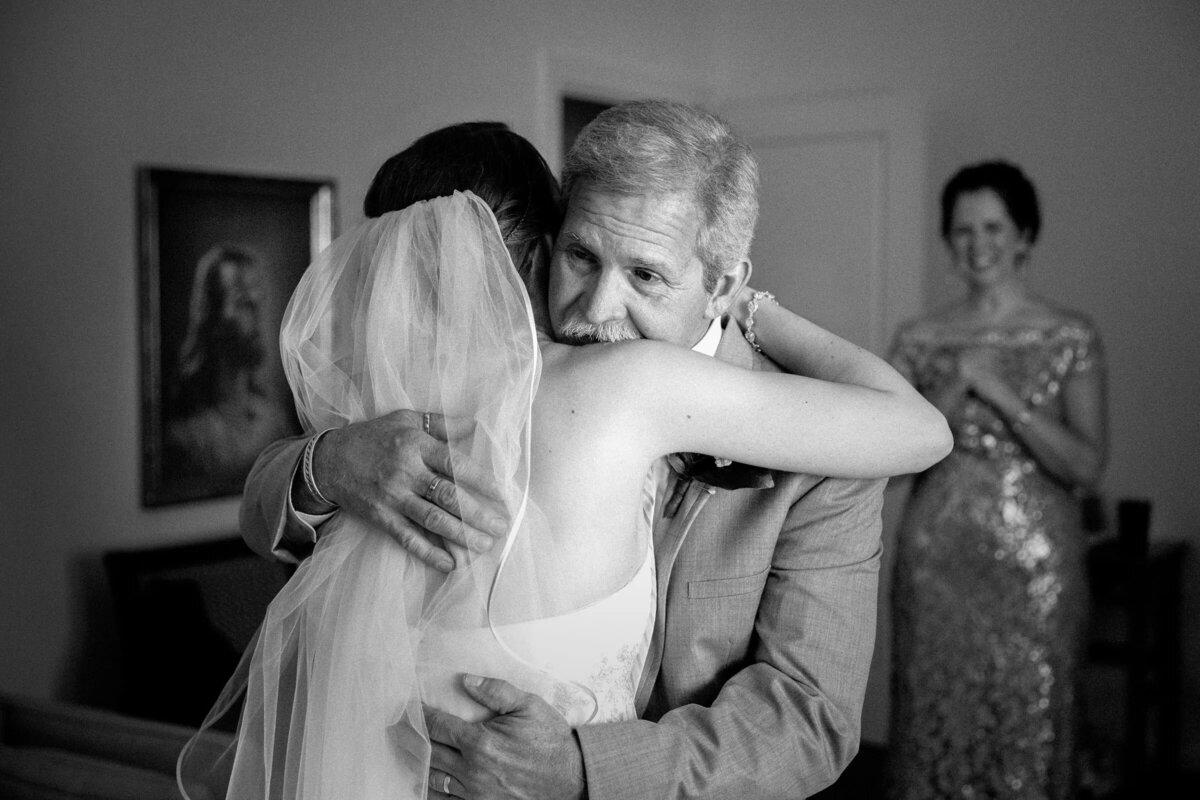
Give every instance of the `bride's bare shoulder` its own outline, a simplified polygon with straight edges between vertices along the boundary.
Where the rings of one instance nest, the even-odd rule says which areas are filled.
[[[674,345],[650,340],[638,340],[626,342],[580,346],[557,345],[551,349],[543,349],[542,391],[552,393],[561,401],[569,401],[577,408],[602,408],[610,415],[625,409],[632,411],[646,408],[667,387],[672,375],[677,375],[683,361],[696,354]]]
[[[631,378],[643,378],[669,368],[689,352],[675,345],[651,340],[641,339],[621,342],[578,346],[554,345],[550,348],[542,348],[545,365],[577,380],[612,380],[623,376]]]
[[[533,421],[535,442],[544,446],[538,464],[554,472],[584,458],[605,475],[639,474],[660,452],[658,418],[665,403],[652,370],[654,347],[648,343],[629,343],[563,348],[546,353],[540,381],[534,403]]]

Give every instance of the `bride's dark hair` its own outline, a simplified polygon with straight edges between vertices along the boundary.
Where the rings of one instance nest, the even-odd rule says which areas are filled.
[[[530,142],[501,122],[469,122],[452,125],[426,134],[386,161],[377,172],[364,199],[364,213],[371,218],[421,201],[449,195],[456,191],[471,191],[490,206],[497,220],[501,233],[520,274],[526,276],[543,237],[555,235],[561,222],[562,210],[558,183],[542,156]]]

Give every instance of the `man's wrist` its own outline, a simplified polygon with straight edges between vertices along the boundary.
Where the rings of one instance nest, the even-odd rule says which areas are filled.
[[[322,492],[314,467],[316,450],[322,438],[333,429],[327,429],[310,438],[305,447],[292,485],[292,499],[294,508],[298,511],[312,515],[322,515],[331,513],[337,510],[339,506]]]

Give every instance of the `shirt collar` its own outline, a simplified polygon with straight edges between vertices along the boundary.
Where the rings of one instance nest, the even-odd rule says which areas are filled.
[[[691,348],[694,351],[714,358],[721,339],[723,331],[721,323],[721,318],[717,317],[712,320],[707,331],[701,339]]]

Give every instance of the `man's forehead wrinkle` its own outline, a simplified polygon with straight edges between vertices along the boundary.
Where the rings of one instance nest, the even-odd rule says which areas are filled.
[[[670,236],[680,234],[685,233],[685,224],[674,224],[674,220],[659,218],[659,226],[651,227],[640,224],[635,220],[626,219],[609,214],[591,214],[593,224],[618,237],[646,243],[654,246],[667,248],[673,243]]]
[[[672,259],[676,243],[669,235],[657,229],[634,224],[605,215],[599,215],[588,212],[584,216],[582,230],[564,230],[563,233],[569,240],[593,249],[601,248],[603,238],[615,245],[614,250],[622,254],[622,260],[634,265],[660,266]]]
[[[687,233],[691,223],[689,206],[688,212],[684,212],[672,201],[676,199],[672,195],[640,197],[619,196],[615,205],[604,202],[610,195],[601,194],[594,197],[585,195],[578,199],[577,206],[582,215],[594,224],[620,236],[648,240]],[[650,212],[654,219],[654,227],[643,225],[639,214]],[[666,209],[665,213],[653,214],[654,209]]]

